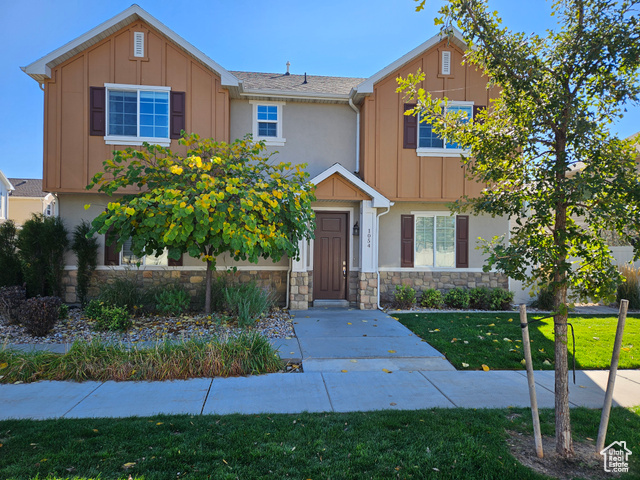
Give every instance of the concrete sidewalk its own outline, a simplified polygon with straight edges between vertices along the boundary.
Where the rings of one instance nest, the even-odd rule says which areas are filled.
[[[488,408],[529,407],[529,399],[525,371],[420,371],[366,372],[331,372],[281,373],[257,376],[161,382],[42,382],[14,385],[0,385],[0,420],[12,418],[27,419],[150,416],[157,414],[199,414],[335,412],[418,409],[441,407]],[[607,371],[578,371],[576,385],[570,384],[570,405],[601,409],[608,376]],[[614,405],[626,407],[640,405],[640,370],[619,371],[614,396]],[[554,408],[553,371],[540,371],[535,373],[538,400],[540,408]]]

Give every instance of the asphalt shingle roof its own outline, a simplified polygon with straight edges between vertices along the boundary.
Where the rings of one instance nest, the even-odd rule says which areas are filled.
[[[9,180],[12,184],[14,186],[15,190],[11,192],[11,196],[22,197],[45,197],[48,193],[42,191],[42,179],[33,179],[13,178],[9,178]]]
[[[317,93],[346,95],[356,86],[366,79],[360,78],[306,75],[307,83],[304,83],[305,75],[299,75],[289,74],[252,72],[232,71],[233,75],[243,82],[245,89],[252,90],[272,90],[287,91],[305,93]]]

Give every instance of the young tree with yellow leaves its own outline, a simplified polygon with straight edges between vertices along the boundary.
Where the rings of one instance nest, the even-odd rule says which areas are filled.
[[[196,133],[180,138],[180,145],[188,145],[187,156],[180,156],[168,148],[146,144],[142,150],[129,149],[114,152],[114,158],[103,162],[104,172],[96,173],[87,189],[99,186],[98,191],[113,196],[133,187],[139,190],[135,193],[126,193],[108,204],[107,210],[92,221],[92,233],[109,234],[107,240],[121,248],[124,241],[132,238],[132,252],[137,256],[161,254],[167,247],[169,257],[176,260],[184,253],[207,262],[205,312],[211,313],[211,290],[212,274],[218,256],[227,252],[235,261],[246,260],[257,262],[260,257],[277,261],[284,255],[295,257],[299,256],[298,241],[312,238],[314,214],[310,203],[315,199],[304,166],[270,162],[271,155],[264,155],[264,144],[253,143],[249,137],[229,143],[200,138]]]

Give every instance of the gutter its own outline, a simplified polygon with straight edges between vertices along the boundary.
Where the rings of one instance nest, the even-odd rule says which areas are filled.
[[[356,162],[355,174],[359,176],[360,166],[360,110],[353,102],[353,95],[349,94],[349,104],[352,109],[356,112],[356,150],[355,148],[356,154]],[[354,92],[354,90],[351,91]]]

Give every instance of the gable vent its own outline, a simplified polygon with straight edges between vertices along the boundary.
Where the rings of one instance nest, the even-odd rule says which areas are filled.
[[[134,57],[144,57],[144,32],[134,32]]]
[[[451,75],[451,52],[449,51],[443,51],[442,53],[441,70],[441,74],[444,75]]]

